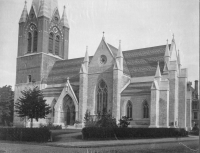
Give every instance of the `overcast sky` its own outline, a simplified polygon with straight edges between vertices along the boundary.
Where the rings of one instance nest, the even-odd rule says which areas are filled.
[[[64,5],[66,5],[66,9],[70,27],[69,52],[69,58],[75,58],[84,56],[87,45],[89,48],[88,52],[91,57],[95,52],[101,40],[103,31],[105,31],[105,35],[106,41],[116,47],[117,47],[120,39],[122,42],[122,50],[130,50],[161,45],[165,45],[168,38],[170,44],[174,32],[177,47],[180,51],[182,59],[182,66],[188,68],[189,82],[198,79],[199,61],[199,0],[58,0],[60,15],[62,15]],[[24,0],[0,0],[0,50],[0,87],[4,85],[15,85],[17,48],[18,40],[18,24],[24,5]],[[28,12],[30,11],[32,0],[27,0]]]

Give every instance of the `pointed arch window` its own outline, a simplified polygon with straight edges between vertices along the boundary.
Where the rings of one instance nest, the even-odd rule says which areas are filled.
[[[149,118],[149,106],[146,100],[143,102],[143,118]]]
[[[34,43],[33,48],[33,52],[37,52],[37,42],[38,34],[36,30],[34,32],[34,40],[33,45]]]
[[[32,35],[30,31],[28,34],[28,53],[31,53],[32,43]]]
[[[49,38],[49,53],[53,53],[53,40],[54,34],[52,33],[50,33]]]
[[[57,34],[55,42],[55,54],[58,55],[59,55],[59,46],[60,38]]]
[[[132,118],[132,105],[131,101],[128,101],[127,106],[127,118]]]
[[[98,113],[102,113],[107,111],[107,106],[108,92],[106,83],[102,80],[101,80],[98,85],[97,92],[97,111]]]

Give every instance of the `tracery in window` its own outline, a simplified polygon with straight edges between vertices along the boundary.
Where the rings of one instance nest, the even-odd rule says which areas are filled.
[[[128,101],[127,106],[127,118],[132,118],[132,105],[131,101]]]
[[[102,80],[101,80],[98,85],[97,90],[97,111],[98,113],[102,113],[107,111],[107,106],[108,92],[106,83]]]

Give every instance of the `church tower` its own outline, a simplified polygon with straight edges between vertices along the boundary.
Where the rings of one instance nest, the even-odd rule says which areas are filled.
[[[33,0],[29,13],[28,13],[26,1],[19,21],[18,47],[17,60],[16,80],[15,91],[15,101],[20,97],[21,91],[26,87],[30,87],[34,85],[32,84],[39,86],[41,90],[45,86],[48,75],[53,66],[56,61],[61,60],[68,59],[69,35],[69,26],[67,17],[65,7],[64,8],[62,16],[60,16],[58,9],[58,0]]]
[[[33,0],[29,14],[27,10],[26,1],[19,23],[19,33],[18,48],[17,65],[17,69],[16,84],[18,84],[30,82],[45,81],[46,77],[47,77],[50,70],[56,60],[68,59],[69,34],[69,26],[64,6],[63,14],[61,18],[58,9],[58,4],[57,0]]]

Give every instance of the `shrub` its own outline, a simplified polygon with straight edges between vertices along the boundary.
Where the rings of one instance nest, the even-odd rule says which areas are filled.
[[[46,125],[40,124],[40,128],[46,128],[50,130],[57,130],[62,129],[62,125],[53,125],[51,122]]]
[[[180,137],[187,136],[188,134],[188,133],[185,129],[169,128],[108,128],[90,127],[86,127],[82,129],[82,135],[83,139],[99,139],[116,138],[114,137],[121,138],[155,138],[172,137]]]
[[[96,127],[103,127],[112,128],[117,127],[116,121],[115,117],[114,119],[110,113],[105,113],[107,112],[103,113],[103,115],[98,114],[100,115],[98,115],[98,119],[96,123]]]
[[[130,122],[127,121],[129,120],[126,116],[122,116],[122,117],[119,121],[119,127],[123,128],[127,128],[130,123]]]
[[[107,113],[106,111],[103,111],[102,114],[98,113],[98,115],[90,115],[90,112],[87,110],[85,114],[84,120],[85,126],[86,127],[117,127],[116,120],[116,119],[112,117],[111,113]]]
[[[51,137],[51,131],[50,133],[49,129],[43,128],[0,128],[0,140],[4,140],[17,141],[26,141],[43,142],[47,142]]]

